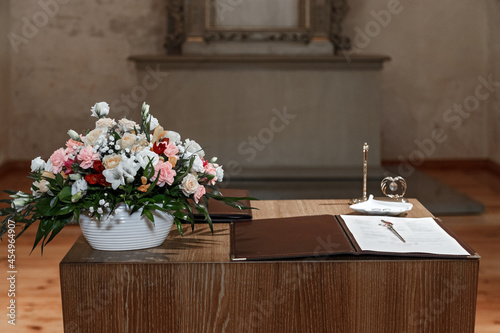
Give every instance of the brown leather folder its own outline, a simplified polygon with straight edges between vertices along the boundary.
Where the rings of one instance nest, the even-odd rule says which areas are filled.
[[[468,256],[445,255],[425,253],[405,253],[362,251],[340,216],[325,215],[307,216],[271,219],[255,220],[246,222],[232,223],[230,227],[230,257],[232,261],[243,260],[267,260],[301,258],[315,258],[325,256],[346,254],[351,255],[372,255],[441,258],[467,258]],[[456,239],[463,248],[472,255],[476,254],[471,248],[447,229],[440,221],[436,219],[437,223],[451,236]]]
[[[208,211],[213,222],[225,222],[227,223],[233,221],[247,221],[252,219],[252,209],[241,210],[227,205],[222,202],[217,200],[211,199],[209,202]],[[223,189],[219,191],[225,196],[228,197],[249,197],[249,193],[247,190],[237,189]],[[201,214],[194,214],[195,220],[197,222],[204,221],[205,217]],[[242,200],[241,203],[245,206],[250,207],[251,205],[249,200]]]
[[[231,260],[257,260],[314,257],[335,254],[350,254],[356,252],[345,232],[333,215],[320,215],[318,216],[309,216],[273,219],[257,220],[249,222],[242,222],[231,225]]]

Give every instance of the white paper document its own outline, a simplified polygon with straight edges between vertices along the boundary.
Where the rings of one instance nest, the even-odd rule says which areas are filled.
[[[424,253],[446,255],[460,255],[465,256],[470,255],[458,242],[439,226],[433,218],[402,218],[382,216],[367,216],[341,215],[341,216],[348,228],[363,251],[391,252],[402,253]],[[389,228],[384,226],[381,220],[387,221],[393,223],[392,227],[406,242],[401,241]]]

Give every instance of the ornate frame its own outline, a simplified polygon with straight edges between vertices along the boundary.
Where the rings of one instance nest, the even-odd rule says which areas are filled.
[[[216,22],[216,2],[220,0],[205,0],[205,31],[203,36],[204,42],[219,41],[291,41],[308,43],[312,39],[310,20],[311,0],[299,0],[298,13],[298,17],[299,21],[296,27],[292,28],[276,28],[264,27],[252,29],[246,28],[231,28],[217,27]]]
[[[209,43],[217,41],[246,42],[258,41],[265,42],[295,42],[307,44],[314,39],[324,39],[328,38],[333,45],[335,54],[343,50],[347,50],[351,47],[349,38],[342,35],[342,23],[349,9],[347,0],[299,0],[299,9],[304,8],[299,13],[299,22],[297,27],[280,29],[263,27],[255,29],[218,27],[214,24],[215,20],[215,0],[166,0],[167,8],[167,35],[165,45],[168,55],[178,55],[182,53],[182,45],[188,38]]]

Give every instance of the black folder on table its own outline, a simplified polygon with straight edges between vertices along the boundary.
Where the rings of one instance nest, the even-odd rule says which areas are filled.
[[[306,216],[257,220],[246,222],[232,223],[230,227],[230,257],[232,261],[243,260],[267,260],[301,258],[311,258],[335,255],[368,255],[401,256],[438,258],[466,258],[470,256],[458,255],[447,255],[427,253],[411,253],[363,251],[360,247],[340,216],[326,215]],[[475,253],[469,246],[459,239],[438,220],[434,220],[471,255]]]
[[[208,211],[211,218],[213,222],[222,222],[228,223],[232,221],[247,221],[252,219],[252,210],[250,209],[241,210],[237,208],[229,206],[220,201],[213,199],[209,201]],[[220,191],[224,196],[229,197],[249,197],[249,193],[247,190],[237,189],[224,189]],[[200,222],[205,220],[204,214],[194,214],[195,222]],[[245,207],[250,207],[251,205],[249,200],[242,200],[240,201]]]

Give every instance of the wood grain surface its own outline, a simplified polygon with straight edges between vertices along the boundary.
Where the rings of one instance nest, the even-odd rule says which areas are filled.
[[[229,257],[229,236],[227,224],[217,224],[213,236],[205,225],[198,225],[193,233],[187,225],[183,238],[173,230],[164,244],[157,248],[139,251],[105,252],[93,250],[81,236],[60,264],[61,284],[65,332],[473,332],[477,292],[478,259],[432,259],[359,256],[345,256],[299,260],[256,262],[230,262]],[[254,212],[254,219],[291,216],[352,213],[346,200],[294,200],[290,201],[262,201],[254,204],[260,209]],[[415,207],[409,216],[414,217],[432,216],[417,201],[411,200]]]

